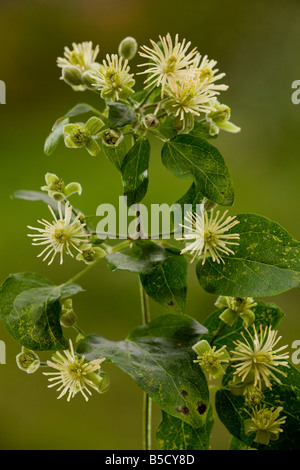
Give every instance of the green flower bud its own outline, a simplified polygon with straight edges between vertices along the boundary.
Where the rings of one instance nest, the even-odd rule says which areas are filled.
[[[123,39],[119,45],[118,51],[119,55],[125,59],[130,60],[134,58],[137,52],[138,46],[137,41],[132,37],[127,37]]]
[[[152,114],[148,114],[144,117],[143,122],[146,128],[154,129],[158,127],[160,123],[156,115]]]
[[[231,111],[229,107],[227,105],[223,104],[217,104],[216,107],[216,111],[211,112],[209,115],[210,118],[217,124],[229,121],[229,120],[231,116]]]
[[[86,124],[80,123],[68,124],[64,126],[64,140],[66,147],[71,148],[80,148],[85,147],[88,152],[93,156],[97,155],[100,151],[100,147],[94,137],[98,137],[98,134],[100,130],[104,125],[103,121],[97,117],[93,116],[88,120]]]
[[[75,325],[77,320],[77,317],[73,309],[72,300],[73,299],[66,299],[62,304],[61,308],[60,323],[63,326],[67,328],[71,327]]]
[[[94,87],[97,83],[97,78],[96,80],[94,73],[93,75],[93,71],[86,71],[82,74],[81,81],[82,79],[82,83],[87,89],[94,90],[95,90],[95,87]]]
[[[264,397],[264,396],[261,390],[253,385],[254,384],[250,384],[245,387],[243,394],[245,397],[245,405],[252,408],[260,404]]]
[[[207,212],[212,210],[216,208],[217,206],[217,204],[210,200],[205,197],[202,202],[203,207],[206,212],[207,210]]]
[[[178,134],[187,134],[193,130],[194,126],[194,116],[190,113],[186,113],[185,112],[183,120],[182,118],[181,120],[179,116],[175,117],[174,122],[174,128],[178,130]]]
[[[106,392],[109,388],[110,384],[110,379],[108,375],[108,374],[103,371],[101,371],[97,374],[98,373],[91,373],[86,375],[87,379],[91,381],[97,388],[97,391],[102,394]]]
[[[112,129],[108,129],[104,131],[101,134],[103,144],[109,147],[115,147],[119,145],[123,138],[123,134],[119,131]]]
[[[62,76],[61,78],[69,85],[73,87],[76,87],[82,85],[82,74],[78,67],[70,65],[71,66],[65,66],[62,70]]]
[[[225,310],[220,314],[219,318],[225,323],[231,326],[235,323],[239,316],[243,319],[243,325],[248,328],[255,320],[255,313],[251,309],[257,305],[253,298],[249,297],[243,298],[238,298],[226,296],[219,296],[215,304],[219,308],[225,308]]]
[[[16,356],[16,361],[19,368],[23,371],[28,373],[29,374],[36,372],[40,366],[40,360],[36,353],[33,351],[24,347],[22,347],[22,349],[21,353]]]
[[[48,173],[45,176],[46,183],[47,185],[40,188],[44,191],[47,191],[49,196],[55,200],[58,201],[64,200],[65,198],[70,196],[75,193],[81,194],[82,190],[81,185],[75,182],[69,183],[66,187],[63,180],[55,175],[56,174]]]
[[[95,262],[96,260],[104,257],[107,255],[106,251],[99,247],[94,247],[90,244],[86,244],[83,248],[81,248],[82,252],[77,255],[76,259],[84,261],[87,264],[91,264]]]

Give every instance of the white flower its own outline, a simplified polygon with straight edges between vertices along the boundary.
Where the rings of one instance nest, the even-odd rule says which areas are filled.
[[[57,370],[59,372],[44,372],[43,374],[51,377],[48,382],[54,382],[47,388],[58,386],[60,387],[56,390],[61,392],[58,399],[68,393],[67,402],[79,392],[82,394],[86,401],[89,401],[86,392],[91,395],[89,388],[91,388],[99,392],[99,384],[101,381],[101,377],[94,373],[100,370],[100,364],[106,359],[103,358],[90,361],[86,361],[84,356],[80,358],[74,353],[74,348],[70,339],[70,350],[64,350],[64,356],[58,350],[52,358],[53,361],[47,361],[47,365]]]
[[[234,342],[236,346],[235,350],[230,352],[235,356],[231,360],[238,363],[232,366],[237,370],[233,373],[244,381],[249,379],[249,377],[253,378],[254,387],[257,385],[261,389],[263,382],[267,388],[272,388],[270,379],[274,379],[279,385],[281,382],[274,372],[286,376],[284,372],[277,369],[280,366],[289,367],[288,362],[285,360],[289,358],[289,353],[277,354],[288,347],[286,345],[274,350],[281,337],[277,337],[278,331],[272,330],[271,326],[263,328],[261,324],[258,333],[256,330],[255,325],[253,325],[253,334],[252,336],[247,328],[246,330],[250,338],[247,339],[242,331],[242,335],[244,342],[240,341]]]
[[[83,251],[79,248],[82,243],[86,243],[90,235],[83,230],[85,223],[81,223],[80,220],[81,214],[78,214],[73,221],[72,218],[72,206],[67,202],[65,206],[65,215],[63,218],[61,203],[59,200],[58,204],[59,220],[50,206],[48,207],[54,219],[51,223],[43,219],[42,221],[37,221],[45,227],[39,228],[29,226],[27,227],[33,230],[37,230],[38,234],[29,234],[28,236],[33,238],[33,245],[46,245],[43,251],[37,256],[39,257],[45,255],[43,262],[52,254],[52,256],[48,264],[50,265],[53,261],[57,253],[60,253],[60,264],[63,264],[63,253],[65,252],[71,256],[75,257],[71,251],[72,247],[80,253]]]
[[[225,211],[219,219],[220,214],[219,210],[214,217],[214,208],[208,213],[202,209],[199,213],[195,213],[189,212],[185,218],[189,225],[190,226],[182,225],[189,232],[183,234],[185,240],[196,240],[193,242],[188,244],[181,252],[181,254],[188,252],[195,255],[194,256],[191,262],[193,262],[196,257],[203,255],[202,266],[204,264],[209,254],[214,262],[226,264],[219,253],[224,253],[225,255],[236,254],[226,245],[238,245],[238,242],[232,242],[233,239],[239,239],[239,234],[225,233],[240,222],[234,219],[236,216],[231,217],[231,216],[226,217],[228,211]]]
[[[196,116],[199,116],[201,112],[208,113],[215,111],[215,109],[209,102],[216,92],[210,90],[208,85],[200,82],[199,80],[192,78],[191,80],[178,82],[171,87],[166,87],[166,92],[169,98],[164,105],[165,110],[182,120],[184,119],[184,115],[190,113]]]
[[[161,43],[161,47],[151,39],[152,48],[145,46],[141,47],[142,52],[139,52],[140,56],[149,59],[150,62],[138,65],[147,68],[139,74],[147,74],[151,75],[143,82],[148,85],[144,88],[147,88],[155,84],[162,87],[161,95],[163,97],[166,84],[168,83],[171,87],[175,85],[176,81],[183,81],[193,78],[196,71],[193,65],[197,49],[195,48],[189,52],[188,51],[191,44],[189,41],[187,44],[185,39],[179,43],[178,34],[176,35],[174,45],[169,32],[166,37],[159,36]]]
[[[73,43],[72,45],[73,49],[72,50],[65,46],[64,53],[64,58],[59,57],[57,60],[58,67],[63,68],[67,66],[73,66],[77,68],[82,72],[92,69],[96,64],[96,59],[99,53],[99,46],[97,45],[94,50],[92,42],[84,42],[79,44]]]
[[[218,74],[219,70],[215,68],[217,61],[212,59],[208,59],[207,55],[203,56],[203,57],[199,54],[197,54],[194,61],[192,65],[192,69],[196,69],[197,71],[196,75],[199,80],[203,83],[207,84],[210,90],[219,91],[226,91],[228,88],[228,86],[223,84],[215,84],[215,82],[221,79],[225,76],[225,73],[219,73]]]
[[[127,99],[130,95],[134,93],[133,87],[136,81],[133,78],[133,74],[130,74],[130,68],[128,65],[128,60],[122,58],[115,54],[111,55],[112,56],[107,55],[106,60],[93,71],[92,76],[94,82],[92,86],[96,87],[97,89],[101,91],[101,97],[104,99],[113,99],[111,100]]]

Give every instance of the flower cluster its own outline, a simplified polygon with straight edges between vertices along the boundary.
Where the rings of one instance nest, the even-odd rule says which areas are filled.
[[[160,43],[150,40],[152,47],[143,46],[139,53],[141,57],[148,59],[148,62],[138,65],[146,69],[140,74],[147,74],[144,87],[161,87],[161,98],[165,98],[164,109],[178,120],[181,125],[181,133],[187,133],[194,127],[194,117],[199,118],[202,112],[207,117],[213,136],[216,132],[216,128],[222,127],[217,123],[223,124],[228,123],[230,116],[230,112],[221,116],[219,110],[220,104],[215,97],[221,92],[227,90],[228,85],[216,83],[226,75],[216,68],[217,62],[199,54],[196,48],[190,50],[191,42],[180,41],[177,34],[174,41],[169,33],[164,37],[159,37]],[[239,128],[234,126],[223,129],[238,133]]]

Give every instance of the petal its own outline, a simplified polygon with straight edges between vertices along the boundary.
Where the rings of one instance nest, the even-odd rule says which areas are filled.
[[[104,125],[104,123],[100,118],[93,116],[87,122],[85,126],[88,129],[92,136],[97,134]]]
[[[97,142],[92,138],[90,138],[85,145],[85,146],[87,150],[90,154],[90,155],[95,156],[100,152],[100,148]]]

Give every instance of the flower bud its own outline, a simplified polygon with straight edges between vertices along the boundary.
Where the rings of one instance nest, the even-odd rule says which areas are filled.
[[[207,212],[212,210],[216,208],[217,206],[218,205],[214,202],[210,200],[205,197],[202,202],[202,205],[205,211]]]
[[[67,299],[62,303],[60,320],[60,324],[63,326],[67,328],[71,327],[75,325],[77,320],[77,317],[73,309],[72,303],[72,299]]]
[[[123,138],[123,134],[120,132],[116,130],[112,129],[108,129],[104,131],[101,134],[103,144],[109,147],[115,147],[119,145]]]
[[[82,75],[81,80],[83,85],[87,88],[91,90],[95,90],[94,85],[97,84],[97,80],[91,71],[85,71]]]
[[[223,123],[229,121],[231,115],[231,111],[229,107],[227,105],[223,104],[219,104],[216,106],[216,110],[210,113],[209,116],[215,123],[220,124],[218,123]]]
[[[19,368],[25,372],[29,374],[36,372],[40,366],[40,362],[39,358],[35,352],[31,350],[24,347],[22,347],[22,349],[21,353],[16,356],[16,361]]]
[[[132,37],[125,37],[121,42],[119,46],[118,51],[119,55],[125,59],[129,60],[133,59],[137,52],[138,46],[137,41]]]
[[[152,114],[148,114],[144,117],[143,122],[146,128],[154,129],[158,127],[160,123],[156,115]]]
[[[83,261],[87,264],[93,264],[95,261],[104,257],[107,255],[107,252],[100,247],[94,246],[89,243],[81,247],[81,252],[77,255],[76,259],[82,261]]]
[[[103,371],[101,371],[98,373],[93,372],[86,375],[87,379],[91,381],[97,388],[97,391],[102,394],[106,392],[109,388],[110,384],[110,379],[107,373]]]
[[[194,116],[190,113],[186,113],[185,112],[183,120],[178,116],[175,117],[174,122],[174,128],[177,129],[178,133],[181,134],[187,134],[193,130],[194,126]]]
[[[74,86],[78,86],[82,85],[82,74],[80,70],[75,66],[67,66],[62,69],[62,79],[69,85],[73,87]]]

